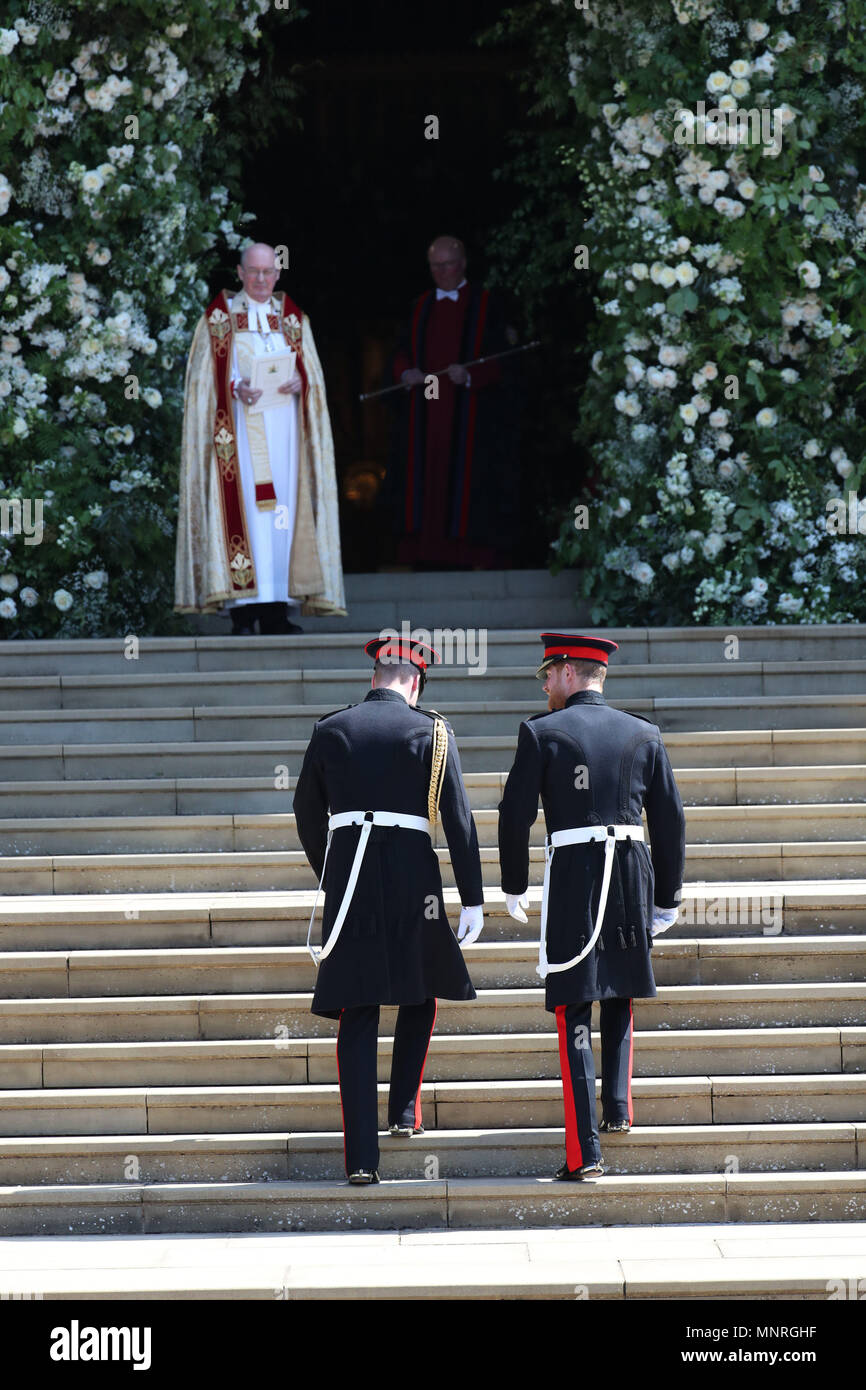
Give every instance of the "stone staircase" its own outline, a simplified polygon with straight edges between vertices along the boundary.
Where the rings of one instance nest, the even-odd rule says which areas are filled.
[[[370,675],[357,634],[321,630],[299,637],[142,639],[133,660],[124,641],[0,644],[0,1229],[5,1236],[343,1232],[502,1232],[598,1226],[675,1228],[860,1223],[866,1212],[866,628],[623,629],[605,691],[611,703],[640,712],[661,725],[687,809],[688,852],[682,921],[653,950],[659,998],[635,1002],[635,1129],[603,1146],[609,1177],[576,1187],[549,1182],[564,1148],[557,1043],[535,970],[544,822],[533,831],[530,927],[511,921],[498,888],[496,810],[522,718],[543,708],[535,630],[488,630],[485,671],[447,667],[432,673],[427,698],[453,722],[482,846],[487,901],[484,937],[466,955],[479,996],[475,1003],[442,1002],[425,1072],[423,1137],[382,1141],[381,1187],[345,1188],[333,1025],[308,1013],[314,971],[303,944],[315,887],[290,814],[292,790],[314,718],[364,695]],[[393,1011],[383,1010],[379,1076],[387,1077]],[[439,837],[446,901],[458,913],[449,861]],[[726,1296],[723,1270],[701,1285],[705,1297]]]

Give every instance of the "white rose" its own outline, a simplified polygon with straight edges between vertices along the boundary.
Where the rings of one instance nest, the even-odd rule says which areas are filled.
[[[17,606],[11,598],[5,598],[0,603],[0,617],[11,619],[17,615]]]
[[[724,479],[729,479],[735,473],[735,467],[733,463],[730,459],[724,459],[719,462],[718,471],[719,476]]]
[[[822,448],[819,441],[812,437],[804,446],[803,451],[804,457],[810,459],[817,457],[821,454]]]
[[[730,88],[732,79],[728,73],[719,70],[711,73],[707,79],[706,86],[706,90],[713,95],[720,94],[727,91]]]
[[[53,599],[56,607],[62,612],[66,612],[71,608],[73,601],[72,596],[67,590],[60,588],[54,592]]]
[[[737,191],[741,197],[749,200],[753,199],[757,190],[757,185],[753,180],[746,178],[736,185]]]
[[[836,472],[843,478],[847,478],[853,471],[853,464],[845,458],[835,464]]]
[[[38,593],[31,586],[27,586],[21,589],[19,597],[25,606],[32,607],[38,602]]]
[[[686,425],[693,425],[698,420],[698,413],[694,405],[686,402],[679,407],[679,413],[681,418]]]
[[[634,279],[642,281],[647,279],[649,272],[646,263],[633,263],[630,268],[630,272]]]
[[[708,420],[709,425],[716,429],[722,429],[727,425],[729,418],[729,412],[724,409],[717,409],[709,415]]]
[[[637,562],[632,567],[630,571],[631,576],[638,582],[643,585],[647,585],[651,583],[655,576],[653,570],[650,565],[645,562]]]
[[[97,590],[103,587],[107,580],[107,572],[103,570],[97,570],[85,574],[83,580],[84,584],[93,589]]]
[[[682,262],[677,265],[675,271],[676,279],[681,286],[687,286],[692,284],[696,279],[699,273],[696,267],[689,262]]]
[[[770,31],[769,25],[762,21],[754,20],[750,20],[747,24],[747,34],[751,42],[756,43],[761,41],[766,38]]]
[[[624,517],[631,509],[631,503],[629,499],[624,497],[619,497],[617,507],[612,514],[617,517]]]
[[[818,267],[813,261],[805,260],[798,267],[798,273],[803,283],[810,288],[817,288],[821,283],[821,275]]]
[[[10,573],[0,575],[0,591],[7,594],[12,594],[18,589],[19,583],[17,576]]]
[[[156,408],[162,404],[162,396],[159,390],[148,386],[142,393],[143,398],[146,404],[152,408]]]
[[[766,428],[774,426],[777,422],[777,412],[773,408],[765,407],[756,414],[756,422],[759,427]]]

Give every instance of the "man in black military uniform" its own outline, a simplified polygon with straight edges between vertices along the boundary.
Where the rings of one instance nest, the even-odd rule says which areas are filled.
[[[544,660],[538,672],[548,698],[548,711],[521,724],[516,755],[499,808],[499,844],[503,890],[511,917],[526,922],[530,827],[536,820],[541,797],[547,833],[538,974],[546,981],[546,1009],[556,1015],[565,1105],[566,1161],[555,1177],[572,1181],[604,1172],[596,1120],[595,1079],[590,1030],[592,1001],[600,999],[602,1066],[602,1132],[628,1132],[632,1122],[633,998],[656,996],[650,955],[653,935],[673,924],[684,873],[685,821],[681,800],[659,729],[644,718],[609,708],[602,693],[608,658],[618,645],[605,639],[545,632]],[[645,809],[652,851],[644,844],[641,809]]]
[[[337,1053],[344,1130],[346,1172],[351,1183],[378,1182],[377,1038],[380,1004],[400,1005],[395,1028],[388,1109],[389,1132],[402,1136],[421,1132],[420,1086],[439,998],[467,1000],[477,997],[446,915],[439,866],[430,836],[437,803],[462,904],[458,937],[466,946],[476,939],[483,926],[483,886],[477,832],[462,779],[458,751],[451,726],[438,715],[416,708],[429,662],[439,657],[423,644],[375,638],[364,649],[376,662],[370,691],[362,702],[324,717],[316,723],[297,784],[293,806],[302,847],[325,890],[321,951],[311,951],[319,966],[311,1012],[340,1020]]]

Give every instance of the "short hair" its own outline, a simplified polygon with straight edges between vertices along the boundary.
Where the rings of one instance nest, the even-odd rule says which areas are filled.
[[[408,680],[415,676],[421,676],[422,672],[416,664],[407,660],[402,661],[382,660],[377,658],[375,662],[374,675],[378,684],[391,684],[398,680]]]
[[[608,667],[605,663],[587,659],[568,659],[564,664],[570,666],[577,675],[592,680],[599,680],[602,685],[606,677]]]

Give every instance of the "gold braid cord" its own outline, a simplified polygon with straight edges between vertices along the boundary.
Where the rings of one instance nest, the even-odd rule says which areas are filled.
[[[444,778],[448,749],[448,734],[445,720],[440,716],[434,717],[431,776],[428,797],[428,818],[432,826],[438,821],[439,805]]]

